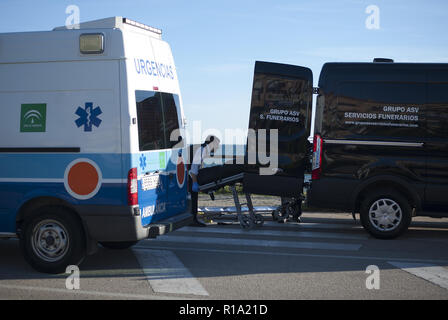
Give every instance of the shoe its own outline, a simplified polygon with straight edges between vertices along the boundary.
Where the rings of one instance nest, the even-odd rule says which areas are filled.
[[[301,223],[301,218],[299,217],[290,217],[292,218],[288,218],[288,222],[292,222]]]

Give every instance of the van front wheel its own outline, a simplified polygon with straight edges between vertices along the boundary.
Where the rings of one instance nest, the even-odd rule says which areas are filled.
[[[384,189],[375,192],[367,196],[363,201],[360,208],[360,213],[361,223],[366,230],[373,236],[380,239],[391,239],[397,237],[407,230],[410,224],[412,218],[411,214],[412,210],[410,205],[406,198],[394,190]]]

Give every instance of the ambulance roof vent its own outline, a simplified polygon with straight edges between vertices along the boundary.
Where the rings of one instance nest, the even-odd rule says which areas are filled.
[[[79,29],[109,29],[113,28],[122,29],[124,24],[133,26],[137,28],[146,30],[154,33],[161,36],[162,30],[149,26],[127,18],[119,17],[112,17],[108,18],[90,21],[84,22],[79,24]],[[57,27],[52,30],[63,30],[72,29],[74,26],[60,26],[62,27]],[[76,25],[75,29],[78,29]]]
[[[393,59],[387,58],[374,58],[373,61],[375,63],[393,63],[394,61]]]
[[[149,31],[153,32],[160,35],[162,34],[162,30],[143,24],[127,18],[123,18],[122,21],[123,23],[127,24]]]

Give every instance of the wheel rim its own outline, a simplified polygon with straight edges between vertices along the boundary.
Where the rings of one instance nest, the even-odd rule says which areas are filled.
[[[398,203],[391,199],[384,198],[376,201],[371,205],[369,212],[369,219],[372,225],[378,230],[383,232],[395,230],[400,224],[403,216],[401,208]]]
[[[69,247],[69,236],[67,231],[64,226],[57,221],[48,219],[42,221],[34,227],[32,237],[32,247],[35,254],[45,261],[50,262],[54,262],[62,259],[65,255]]]

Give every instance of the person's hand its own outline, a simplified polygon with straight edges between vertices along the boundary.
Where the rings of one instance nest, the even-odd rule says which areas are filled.
[[[192,189],[193,192],[199,192],[199,184],[197,182],[193,182]]]

